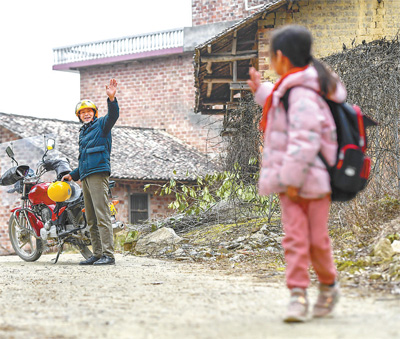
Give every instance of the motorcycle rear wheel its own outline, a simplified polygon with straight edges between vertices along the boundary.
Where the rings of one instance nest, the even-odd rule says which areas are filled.
[[[22,228],[18,225],[16,218],[12,215],[9,221],[9,237],[13,248],[15,252],[19,257],[25,261],[30,262],[36,261],[41,257],[43,249],[43,245],[42,240],[35,238],[29,231]],[[31,228],[29,223],[24,215],[21,212],[18,217],[21,225],[29,229]]]

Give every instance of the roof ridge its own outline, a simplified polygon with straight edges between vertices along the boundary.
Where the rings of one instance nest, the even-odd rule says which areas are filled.
[[[49,118],[45,118],[33,116],[24,115],[0,112],[0,116],[8,116],[18,118],[35,119],[45,121],[55,121],[64,123],[79,124],[79,125],[82,123],[70,120],[55,119]],[[165,132],[167,133],[165,129],[158,129],[150,127],[138,127],[126,125],[115,125],[114,128],[124,128],[140,130],[148,130]]]
[[[70,120],[64,120],[52,118],[43,118],[34,116],[30,116],[26,115],[16,114],[0,112],[0,116],[2,115],[6,116],[10,116],[20,118],[24,118],[42,120],[56,121],[68,123],[79,124],[79,122],[77,122]]]

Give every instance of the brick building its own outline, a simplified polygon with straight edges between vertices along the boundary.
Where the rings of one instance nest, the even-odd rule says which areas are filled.
[[[195,94],[193,75],[196,71],[193,67],[193,53],[195,46],[253,12],[266,1],[256,0],[192,0],[192,16],[193,26],[179,29],[72,46],[54,49],[55,63],[54,70],[79,72],[81,78],[80,85],[81,98],[89,98],[98,104],[100,113],[106,111],[105,102],[103,98],[102,85],[108,81],[111,76],[116,78],[119,82],[118,98],[122,113],[117,124],[138,127],[147,127],[162,129],[204,152],[216,154],[220,146],[221,117],[217,116],[194,114]]]
[[[269,34],[271,30],[286,24],[298,24],[306,26],[313,34],[314,39],[313,52],[314,56],[321,58],[360,44],[383,38],[392,39],[398,34],[400,27],[400,0],[362,0],[355,2],[343,0],[301,0],[297,1],[275,0],[266,4],[250,15],[196,47],[195,52],[195,84],[197,89],[195,111],[204,114],[226,114],[235,104],[239,99],[241,92],[248,89],[247,83],[249,66],[253,66],[261,72],[263,79],[276,80],[274,73],[269,67]]]

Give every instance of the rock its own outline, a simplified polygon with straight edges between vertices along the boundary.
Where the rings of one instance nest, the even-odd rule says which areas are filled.
[[[229,251],[225,248],[220,248],[219,247],[218,252],[222,254],[227,254],[228,252]]]
[[[267,225],[263,225],[260,230],[260,232],[261,232],[265,234],[269,234],[268,226]]]
[[[178,249],[174,252],[173,253],[174,256],[179,257],[184,255],[185,251],[182,249],[180,248]]]
[[[400,263],[396,262],[395,263],[391,263],[388,270],[390,275],[399,274],[400,274]]]
[[[372,256],[371,259],[372,264],[375,265],[379,265],[382,261],[383,259],[379,256]]]
[[[242,242],[246,240],[248,238],[244,236],[243,237],[239,237],[236,241],[237,242]]]
[[[241,245],[241,244],[237,242],[233,242],[229,244],[226,248],[229,250],[235,249],[240,247]]]
[[[267,238],[262,232],[259,232],[252,234],[250,238],[251,241],[254,241],[260,244],[264,244],[263,243],[268,240],[268,236]]]
[[[229,261],[238,262],[239,262],[246,256],[242,254],[238,254],[229,259]]]
[[[269,246],[264,249],[268,252],[277,253],[280,251],[274,247],[270,246]]]
[[[365,264],[365,266],[369,266],[373,264],[372,257],[370,256],[365,256],[363,259],[363,260]]]
[[[132,247],[132,243],[124,243],[123,247],[124,251],[131,251]]]
[[[139,239],[136,245],[135,250],[136,252],[141,253],[153,254],[156,252],[160,251],[164,248],[168,246],[175,245],[182,241],[182,238],[178,236],[172,228],[163,227],[158,230],[143,237]]]
[[[373,273],[368,277],[372,280],[374,280],[381,279],[382,278],[382,274],[380,273]]]
[[[392,289],[391,293],[395,295],[400,295],[400,286],[396,286]]]
[[[377,256],[378,256],[385,260],[389,260],[394,255],[394,251],[392,247],[389,239],[385,238],[381,238],[375,246],[374,249],[374,255]]]
[[[400,241],[398,240],[394,240],[392,244],[391,243],[392,250],[393,248],[394,253],[400,253]]]

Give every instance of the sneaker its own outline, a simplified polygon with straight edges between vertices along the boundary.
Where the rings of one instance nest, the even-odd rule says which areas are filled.
[[[283,322],[302,322],[306,321],[307,317],[308,307],[308,302],[306,292],[306,290],[301,288],[293,288],[291,291],[290,301],[288,306],[286,315]]]
[[[340,297],[340,292],[339,285],[340,284],[336,283],[332,286],[324,284],[320,284],[319,293],[316,304],[314,305],[313,312],[313,318],[319,318],[327,316],[331,314]]]

